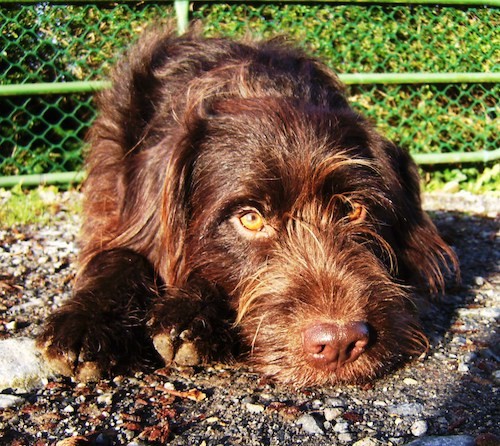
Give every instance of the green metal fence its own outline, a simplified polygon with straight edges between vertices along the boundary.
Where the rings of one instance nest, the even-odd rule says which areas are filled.
[[[188,18],[202,20],[207,35],[221,34],[238,37],[249,33],[264,37],[280,33],[290,35],[325,60],[347,84],[352,104],[379,124],[388,137],[408,148],[421,163],[487,161],[499,159],[498,108],[500,69],[500,0],[441,0],[439,5],[430,5],[431,0],[412,1],[346,2],[191,2],[181,0],[176,2],[43,2],[0,2],[0,185],[12,185],[22,180],[26,185],[42,181],[71,182],[82,166],[82,149],[84,136],[95,115],[90,93],[106,86],[106,75],[113,60],[148,23],[177,17],[180,29],[185,28]]]

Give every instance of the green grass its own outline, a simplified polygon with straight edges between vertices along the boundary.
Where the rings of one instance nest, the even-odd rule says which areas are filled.
[[[9,190],[0,189],[0,228],[8,228],[31,224],[49,224],[56,216],[62,210],[71,214],[75,214],[80,212],[80,203],[72,201],[63,203],[60,198],[58,188],[51,186],[41,186],[36,189],[24,189],[19,185]]]
[[[470,166],[450,167],[444,168],[440,166],[432,168],[420,168],[420,174],[422,178],[422,184],[423,190],[427,192],[442,191],[452,192],[467,191],[475,194],[490,193],[494,193],[500,196],[500,163],[495,163],[490,166]]]

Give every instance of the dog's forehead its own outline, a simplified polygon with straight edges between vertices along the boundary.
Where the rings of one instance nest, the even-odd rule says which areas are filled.
[[[202,144],[195,162],[192,181],[193,191],[198,201],[206,202],[208,196],[210,202],[245,201],[258,201],[267,200],[285,207],[293,205],[298,196],[320,194],[330,187],[340,192],[364,186],[359,173],[361,169],[367,170],[372,158],[368,135],[353,122],[354,118],[350,115],[327,113],[314,110],[281,107],[265,107],[257,113],[250,112],[227,115],[213,120],[207,128],[207,135]]]

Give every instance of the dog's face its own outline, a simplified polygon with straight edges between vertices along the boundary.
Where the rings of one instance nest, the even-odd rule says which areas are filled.
[[[166,187],[164,215],[171,220],[163,226],[173,228],[166,244],[182,258],[176,265],[176,278],[184,274],[186,282],[194,275],[224,289],[237,315],[236,319],[249,350],[250,359],[266,374],[299,386],[342,381],[352,382],[372,378],[395,362],[400,355],[424,350],[426,338],[418,331],[408,289],[401,280],[416,277],[426,280],[432,287],[442,280],[438,269],[445,246],[420,208],[417,177],[406,154],[384,140],[360,117],[348,109],[332,114],[296,103],[275,99],[248,100],[238,99],[213,104],[209,113],[192,122],[182,149],[170,167],[171,184]]]

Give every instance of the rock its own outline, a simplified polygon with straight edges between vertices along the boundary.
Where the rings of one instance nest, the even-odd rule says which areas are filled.
[[[496,384],[500,384],[500,370],[497,370],[492,373],[492,376],[493,380]]]
[[[20,397],[15,395],[5,394],[0,394],[0,409],[4,409],[21,404],[25,401],[24,399]]]
[[[415,437],[420,437],[426,434],[428,429],[427,421],[423,420],[417,420],[417,421],[413,423],[410,429],[412,435],[417,436]]]
[[[403,380],[404,384],[409,385],[418,385],[418,381],[412,378],[406,378]]]
[[[324,416],[327,421],[331,421],[335,419],[340,417],[342,414],[343,410],[339,408],[328,408],[324,409]]]
[[[423,404],[417,403],[405,403],[389,407],[388,411],[390,415],[399,416],[417,416],[421,414],[424,408]]]
[[[478,308],[462,308],[457,310],[458,317],[465,318],[467,317],[474,318],[496,319],[500,318],[500,308],[490,307],[482,307]]]
[[[474,446],[475,444],[474,439],[467,435],[456,435],[452,436],[445,436],[439,437],[433,436],[425,437],[411,442],[406,445],[409,446]]]
[[[349,432],[349,423],[343,422],[337,422],[333,428],[334,432],[341,433],[345,433]]]
[[[351,434],[349,433],[342,433],[338,435],[338,439],[340,443],[345,443],[352,444],[352,440],[353,438]]]
[[[98,396],[97,396],[96,400],[98,404],[112,405],[113,394],[111,393],[105,393]]]
[[[476,276],[474,279],[474,281],[475,285],[479,286],[483,286],[485,284],[485,280],[484,278],[480,276]]]
[[[62,409],[62,412],[67,413],[69,414],[74,412],[75,410],[73,406],[72,405],[68,405]]]
[[[247,402],[246,407],[247,411],[251,413],[261,413],[265,410],[264,406],[258,404],[248,403]]]
[[[328,398],[325,400],[325,404],[326,406],[335,407],[345,407],[345,404],[343,400],[339,398],[335,398],[331,397],[332,398]]]
[[[36,347],[33,339],[21,337],[6,339],[0,341],[0,380],[0,391],[7,388],[17,388],[29,390],[42,386],[44,382],[54,374],[48,365],[43,359]]]
[[[369,437],[366,437],[355,442],[352,446],[376,446],[380,443],[377,440]]]
[[[303,414],[297,421],[298,424],[301,425],[303,430],[309,434],[324,435],[323,429],[316,419],[312,415],[308,414]]]

